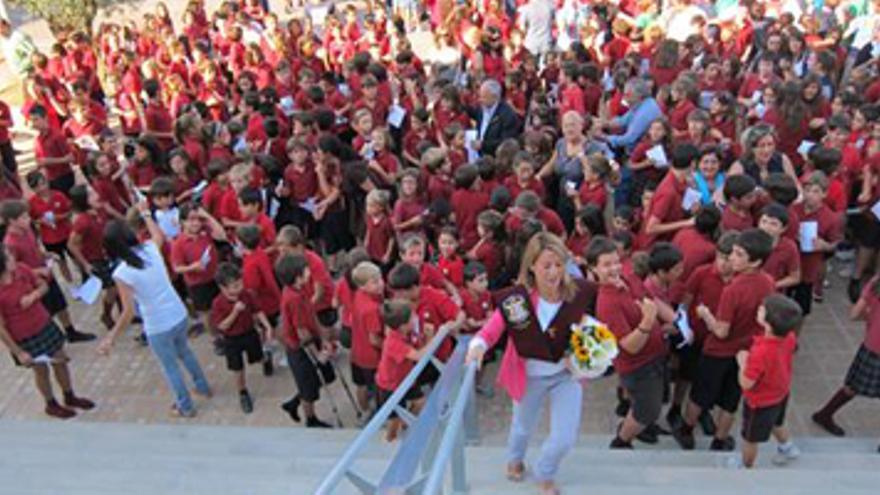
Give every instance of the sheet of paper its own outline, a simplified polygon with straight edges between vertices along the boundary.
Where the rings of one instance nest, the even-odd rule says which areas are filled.
[[[814,142],[806,140],[802,141],[797,149],[798,153],[805,157],[806,157],[810,151],[817,144]]]
[[[272,197],[269,202],[268,214],[270,218],[274,220],[277,216],[281,205],[277,198]]]
[[[280,99],[279,104],[281,109],[285,116],[289,117],[295,113],[294,100],[292,96],[285,96]]]
[[[766,113],[766,109],[765,105],[759,103],[755,105],[754,109],[756,114],[758,118],[763,118]]]
[[[478,159],[479,159],[479,152],[473,149],[473,143],[478,140],[478,130],[466,130],[465,133],[465,146],[467,151],[468,157],[468,163],[472,163]]]
[[[401,128],[405,117],[407,113],[405,109],[400,106],[395,104],[390,107],[389,112],[387,119],[388,124],[397,129]]]
[[[94,138],[90,135],[85,135],[75,139],[75,144],[82,149],[90,151],[100,151],[100,147]]]
[[[682,198],[682,208],[686,211],[690,211],[694,205],[701,203],[702,196],[699,191],[693,188],[687,188]]]
[[[799,239],[801,251],[804,253],[810,253],[816,251],[815,242],[814,242],[818,235],[818,221],[804,221],[799,224]]]
[[[337,89],[343,96],[348,97],[346,98],[351,97],[352,93],[350,88],[348,84],[346,83],[340,83],[337,87]]]
[[[647,158],[652,160],[656,168],[666,168],[669,164],[667,156],[664,149],[662,145],[656,145],[649,149],[646,153]]]
[[[757,103],[761,101],[763,94],[762,90],[755,90],[752,95],[751,99],[753,103]]]
[[[694,333],[690,326],[686,307],[683,305],[679,305],[676,314],[675,326],[678,328],[684,341],[679,347],[692,343],[694,338]]]
[[[298,205],[313,215],[316,211],[317,205],[316,198],[312,197],[303,202]]]
[[[880,201],[876,202],[871,208],[871,211],[878,220],[880,220]]]
[[[201,180],[197,185],[192,188],[192,193],[196,196],[200,194],[207,188],[209,184],[207,180]]]
[[[702,91],[700,94],[700,107],[706,110],[708,110],[715,95],[715,93],[711,91]]]
[[[207,267],[210,264],[212,256],[211,253],[211,248],[209,245],[203,252],[200,258],[200,263],[203,268]]]
[[[102,282],[98,277],[91,275],[80,287],[74,287],[71,291],[73,297],[89,305],[93,304],[97,301],[102,289]]]
[[[169,239],[176,239],[180,233],[179,215],[179,211],[177,207],[166,210],[156,210],[154,213],[156,223],[160,228],[165,236]]]

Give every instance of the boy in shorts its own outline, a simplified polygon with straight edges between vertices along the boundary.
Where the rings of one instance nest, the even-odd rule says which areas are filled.
[[[791,442],[790,433],[784,425],[784,420],[792,378],[793,355],[797,344],[796,331],[803,322],[803,312],[795,301],[780,294],[771,294],[765,298],[757,313],[757,322],[764,328],[764,334],[755,337],[749,350],[742,350],[737,353],[736,358],[739,368],[738,382],[743,391],[744,405],[742,428],[742,458],[734,460],[734,466],[752,468],[758,456],[758,444],[766,442],[772,433],[779,443],[773,464],[781,465],[799,457],[801,451]]]
[[[376,374],[376,384],[378,388],[379,408],[383,405],[400,385],[412,369],[414,365],[424,355],[424,348],[418,349],[412,345],[412,334],[415,328],[416,320],[409,302],[401,299],[394,299],[384,303],[381,308],[382,318],[385,328],[386,337],[383,342],[381,356]],[[418,384],[414,384],[405,394],[402,402],[409,402],[412,410],[419,411],[423,399]],[[393,413],[389,418],[385,439],[390,442],[396,439],[401,426],[400,419]]]
[[[372,262],[361,262],[352,271],[351,278],[357,288],[353,297],[352,320],[351,366],[352,380],[356,386],[356,392],[359,410],[368,413],[370,405],[369,394],[375,387],[375,373],[379,363],[384,331],[382,320],[382,303],[384,299],[384,286],[381,269]]]
[[[236,374],[241,408],[246,415],[253,411],[253,402],[246,385],[246,376],[243,355],[247,356],[248,363],[252,364],[263,361],[262,342],[271,337],[272,328],[266,316],[258,307],[252,293],[245,290],[240,269],[231,263],[223,263],[216,269],[215,283],[220,287],[220,294],[215,297],[211,305],[210,320],[211,326],[217,329],[224,337],[224,350],[228,369]],[[262,330],[262,336],[255,330],[258,324]]]
[[[729,451],[735,449],[735,441],[729,434],[742,395],[738,380],[739,368],[736,359],[737,352],[750,348],[754,337],[763,333],[763,329],[756,319],[757,312],[767,295],[775,292],[774,280],[760,268],[773,250],[773,238],[764,231],[754,228],[742,232],[735,242],[730,255],[730,260],[735,276],[722,292],[716,313],[703,304],[696,308],[696,314],[706,325],[708,333],[698,365],[698,370],[683,423],[680,427],[673,430],[674,438],[684,450],[694,449],[693,427],[703,410],[708,410],[717,405],[722,410],[710,450]]]
[[[280,258],[275,266],[275,272],[283,288],[281,303],[281,337],[286,347],[288,363],[298,388],[298,394],[292,399],[281,405],[294,421],[299,421],[298,409],[301,404],[306,417],[306,426],[310,428],[330,428],[330,425],[317,418],[314,405],[320,398],[321,379],[314,358],[329,352],[328,345],[322,345],[321,331],[317,321],[315,306],[307,295],[306,288],[311,282],[309,263],[303,255],[289,254]]]

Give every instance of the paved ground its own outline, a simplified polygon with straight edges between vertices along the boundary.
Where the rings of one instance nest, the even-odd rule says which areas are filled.
[[[99,357],[92,343],[69,345],[77,392],[96,400],[99,407],[94,411],[81,415],[73,421],[151,423],[181,422],[170,417],[168,411],[172,401],[158,367],[149,350],[134,342],[132,337],[121,338],[111,357]],[[840,384],[849,363],[861,340],[863,326],[846,321],[847,304],[842,293],[842,281],[836,277],[827,302],[817,305],[804,330],[800,350],[796,358],[794,383],[788,422],[797,436],[823,435],[809,422],[809,415],[826,400]],[[295,386],[287,368],[279,368],[273,377],[263,377],[258,367],[250,370],[248,378],[256,404],[254,413],[246,416],[239,409],[234,381],[225,368],[224,360],[212,354],[208,338],[203,335],[192,342],[217,395],[212,400],[198,400],[199,416],[186,422],[210,425],[290,426],[294,424],[277,406],[294,392]],[[43,419],[42,401],[33,387],[30,373],[14,367],[10,358],[1,356],[0,364],[0,418],[18,420]],[[583,405],[583,432],[597,434],[609,434],[617,423],[613,415],[615,378],[590,384]],[[858,398],[839,414],[840,423],[854,436],[873,437],[880,433],[880,416],[877,403]],[[509,422],[511,405],[507,397],[499,392],[493,400],[479,399],[480,423],[483,436],[491,443],[502,442]],[[98,323],[95,309],[73,302],[73,312],[78,328],[103,334],[106,330]],[[346,428],[356,425],[353,410],[339,383],[330,387]],[[332,419],[329,400],[321,400],[318,413],[325,419]],[[347,370],[344,355],[339,366]],[[487,370],[493,377],[496,369],[493,365]]]

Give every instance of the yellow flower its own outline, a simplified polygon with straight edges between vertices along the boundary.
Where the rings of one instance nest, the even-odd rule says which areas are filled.
[[[613,340],[614,336],[612,332],[604,325],[597,325],[595,329],[595,334],[597,338],[601,341]]]

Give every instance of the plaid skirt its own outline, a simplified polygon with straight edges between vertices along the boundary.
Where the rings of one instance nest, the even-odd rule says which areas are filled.
[[[20,348],[34,358],[44,355],[50,356],[62,349],[66,339],[64,335],[53,321],[50,321],[39,333],[18,343]],[[17,358],[13,354],[13,359],[17,365],[21,365]]]
[[[850,367],[844,383],[858,395],[871,398],[880,398],[880,355],[871,351],[862,345],[858,351]]]

